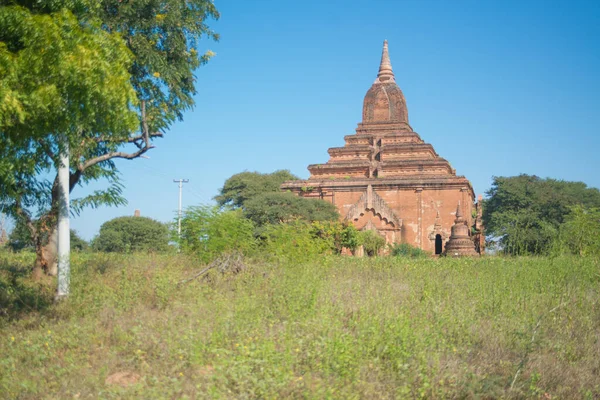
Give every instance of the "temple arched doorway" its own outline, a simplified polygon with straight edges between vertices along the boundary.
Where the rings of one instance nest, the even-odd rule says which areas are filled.
[[[436,234],[435,239],[435,253],[436,255],[441,254],[443,249],[442,242],[442,238],[440,234]]]

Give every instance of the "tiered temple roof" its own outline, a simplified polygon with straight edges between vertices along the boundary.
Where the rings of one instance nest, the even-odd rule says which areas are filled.
[[[329,148],[330,160],[324,164],[313,164],[308,167],[311,174],[309,181],[328,181],[328,186],[339,186],[333,182],[341,179],[340,184],[347,185],[349,179],[356,183],[368,181],[372,184],[375,177],[379,183],[407,185],[472,187],[467,179],[457,175],[448,161],[438,155],[431,144],[424,142],[409,124],[407,107],[403,93],[396,83],[389,56],[387,42],[385,40],[377,78],[365,96],[363,107],[363,121],[359,123],[355,134],[346,136],[344,147]]]
[[[358,230],[374,230],[390,244],[405,243],[438,254],[443,253],[443,245],[453,234],[447,250],[451,255],[471,255],[475,248],[469,231],[474,195],[472,186],[464,176],[458,176],[448,161],[438,155],[433,146],[423,140],[410,126],[405,97],[396,82],[389,55],[387,40],[384,44],[379,70],[377,77],[364,98],[362,119],[353,135],[345,136],[345,146],[328,149],[330,158],[326,163],[309,165],[310,179],[284,182],[280,187],[304,197],[324,199],[335,205],[342,219],[351,222]],[[458,203],[464,206],[454,214],[454,208]],[[453,227],[451,222],[458,214]]]

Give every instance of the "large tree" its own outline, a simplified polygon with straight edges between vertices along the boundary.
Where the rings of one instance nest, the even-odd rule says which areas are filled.
[[[261,194],[268,193],[279,192],[281,184],[286,181],[300,179],[287,170],[279,170],[272,173],[249,172],[247,171],[236,174],[227,179],[224,184],[219,193],[215,198],[219,206],[232,209],[243,208],[246,202]]]
[[[296,220],[303,220],[308,222],[321,221],[336,221],[340,218],[336,206],[329,202],[318,199],[309,199],[298,196],[292,193],[270,192],[266,192],[258,195],[245,202],[244,211],[245,216],[251,220],[258,226],[269,224],[287,223]]]
[[[494,177],[492,187],[486,194],[487,198],[483,207],[483,218],[488,236],[498,239],[503,251],[512,254],[541,254],[546,253],[557,236],[559,227],[566,219],[574,205],[581,205],[585,207],[600,207],[600,191],[595,188],[590,188],[584,183],[541,178],[524,174],[513,177]]]
[[[227,179],[215,199],[220,207],[227,209],[242,209],[246,217],[254,222],[258,228],[268,224],[276,224],[290,222],[296,220],[301,220],[309,222],[320,221],[334,221],[340,219],[336,207],[332,204],[322,200],[299,197],[292,193],[281,191],[280,187],[283,182],[299,178],[286,170],[279,170],[272,173],[249,172],[247,171],[236,174]]]
[[[155,220],[145,217],[126,216],[113,219],[104,223],[101,227],[98,235],[93,241],[93,249],[104,252],[131,252],[140,251],[161,252],[167,250],[170,236],[168,226]]]
[[[113,0],[52,0],[42,1],[0,1],[0,184],[3,190],[0,195],[5,211],[26,224],[36,244],[37,258],[35,270],[56,274],[56,218],[58,205],[57,168],[65,142],[71,148],[70,189],[100,179],[108,179],[109,187],[72,202],[73,211],[78,212],[82,207],[124,203],[115,159],[137,159],[153,147],[153,139],[161,137],[174,121],[182,118],[183,112],[194,105],[194,70],[211,58],[211,51],[201,54],[197,49],[201,37],[219,39],[206,25],[206,19],[219,17],[211,0],[143,0],[135,1]]]

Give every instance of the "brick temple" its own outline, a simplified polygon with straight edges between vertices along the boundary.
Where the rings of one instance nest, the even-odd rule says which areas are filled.
[[[466,225],[470,241],[467,246],[472,250],[479,247],[482,237],[478,235],[471,236],[471,226],[481,229],[480,215],[482,210],[477,210],[474,191],[468,179],[463,176],[458,176],[448,161],[438,155],[432,145],[423,141],[410,125],[405,97],[396,82],[389,56],[387,42],[385,40],[377,78],[364,98],[362,119],[353,135],[345,136],[345,146],[328,149],[330,160],[324,164],[309,165],[310,176],[308,180],[290,181],[283,184],[281,189],[291,191],[305,197],[323,199],[336,205],[343,219],[351,222],[360,230],[373,230],[384,236],[388,244],[405,243],[436,254],[443,253],[446,242],[450,239],[458,208],[461,222]]]

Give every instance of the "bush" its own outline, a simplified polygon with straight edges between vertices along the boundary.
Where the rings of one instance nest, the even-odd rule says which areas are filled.
[[[330,249],[337,254],[341,254],[344,247],[353,251],[360,245],[360,238],[359,231],[351,223],[336,221],[317,221],[312,223],[312,234],[314,237],[325,241]]]
[[[30,250],[34,250],[35,247],[31,236],[30,232],[25,224],[18,219],[15,226],[9,235],[7,245],[7,247],[13,251]]]
[[[89,247],[89,243],[85,240],[79,236],[75,230],[70,230],[70,246],[72,250],[77,251],[84,251],[88,249]]]
[[[184,252],[197,254],[204,261],[209,261],[222,253],[235,250],[247,255],[256,248],[256,240],[254,236],[254,224],[249,220],[243,217],[241,210],[227,211],[219,211],[216,207],[202,206],[187,208],[182,217],[180,247]]]
[[[587,208],[577,205],[570,208],[570,212],[565,222],[560,226],[558,239],[555,246],[559,252],[564,253],[576,254],[581,256],[592,255],[600,256],[600,209],[596,208]]]
[[[327,253],[331,249],[329,241],[316,235],[312,225],[304,221],[295,221],[285,224],[280,224],[266,225],[260,235],[262,252],[267,255],[282,258],[286,260],[300,262],[318,255]]]
[[[395,244],[392,249],[391,253],[393,256],[414,258],[427,257],[429,254],[421,249],[414,247],[407,243],[402,243],[400,244]]]
[[[153,251],[160,252],[168,250],[169,234],[169,230],[167,225],[146,217],[125,216],[116,218],[104,223],[101,227],[99,234],[93,241],[93,249],[105,252],[116,252]]]
[[[385,246],[386,242],[384,238],[376,232],[369,230],[359,232],[359,242],[363,247],[365,255],[372,256],[377,256],[380,250]]]

